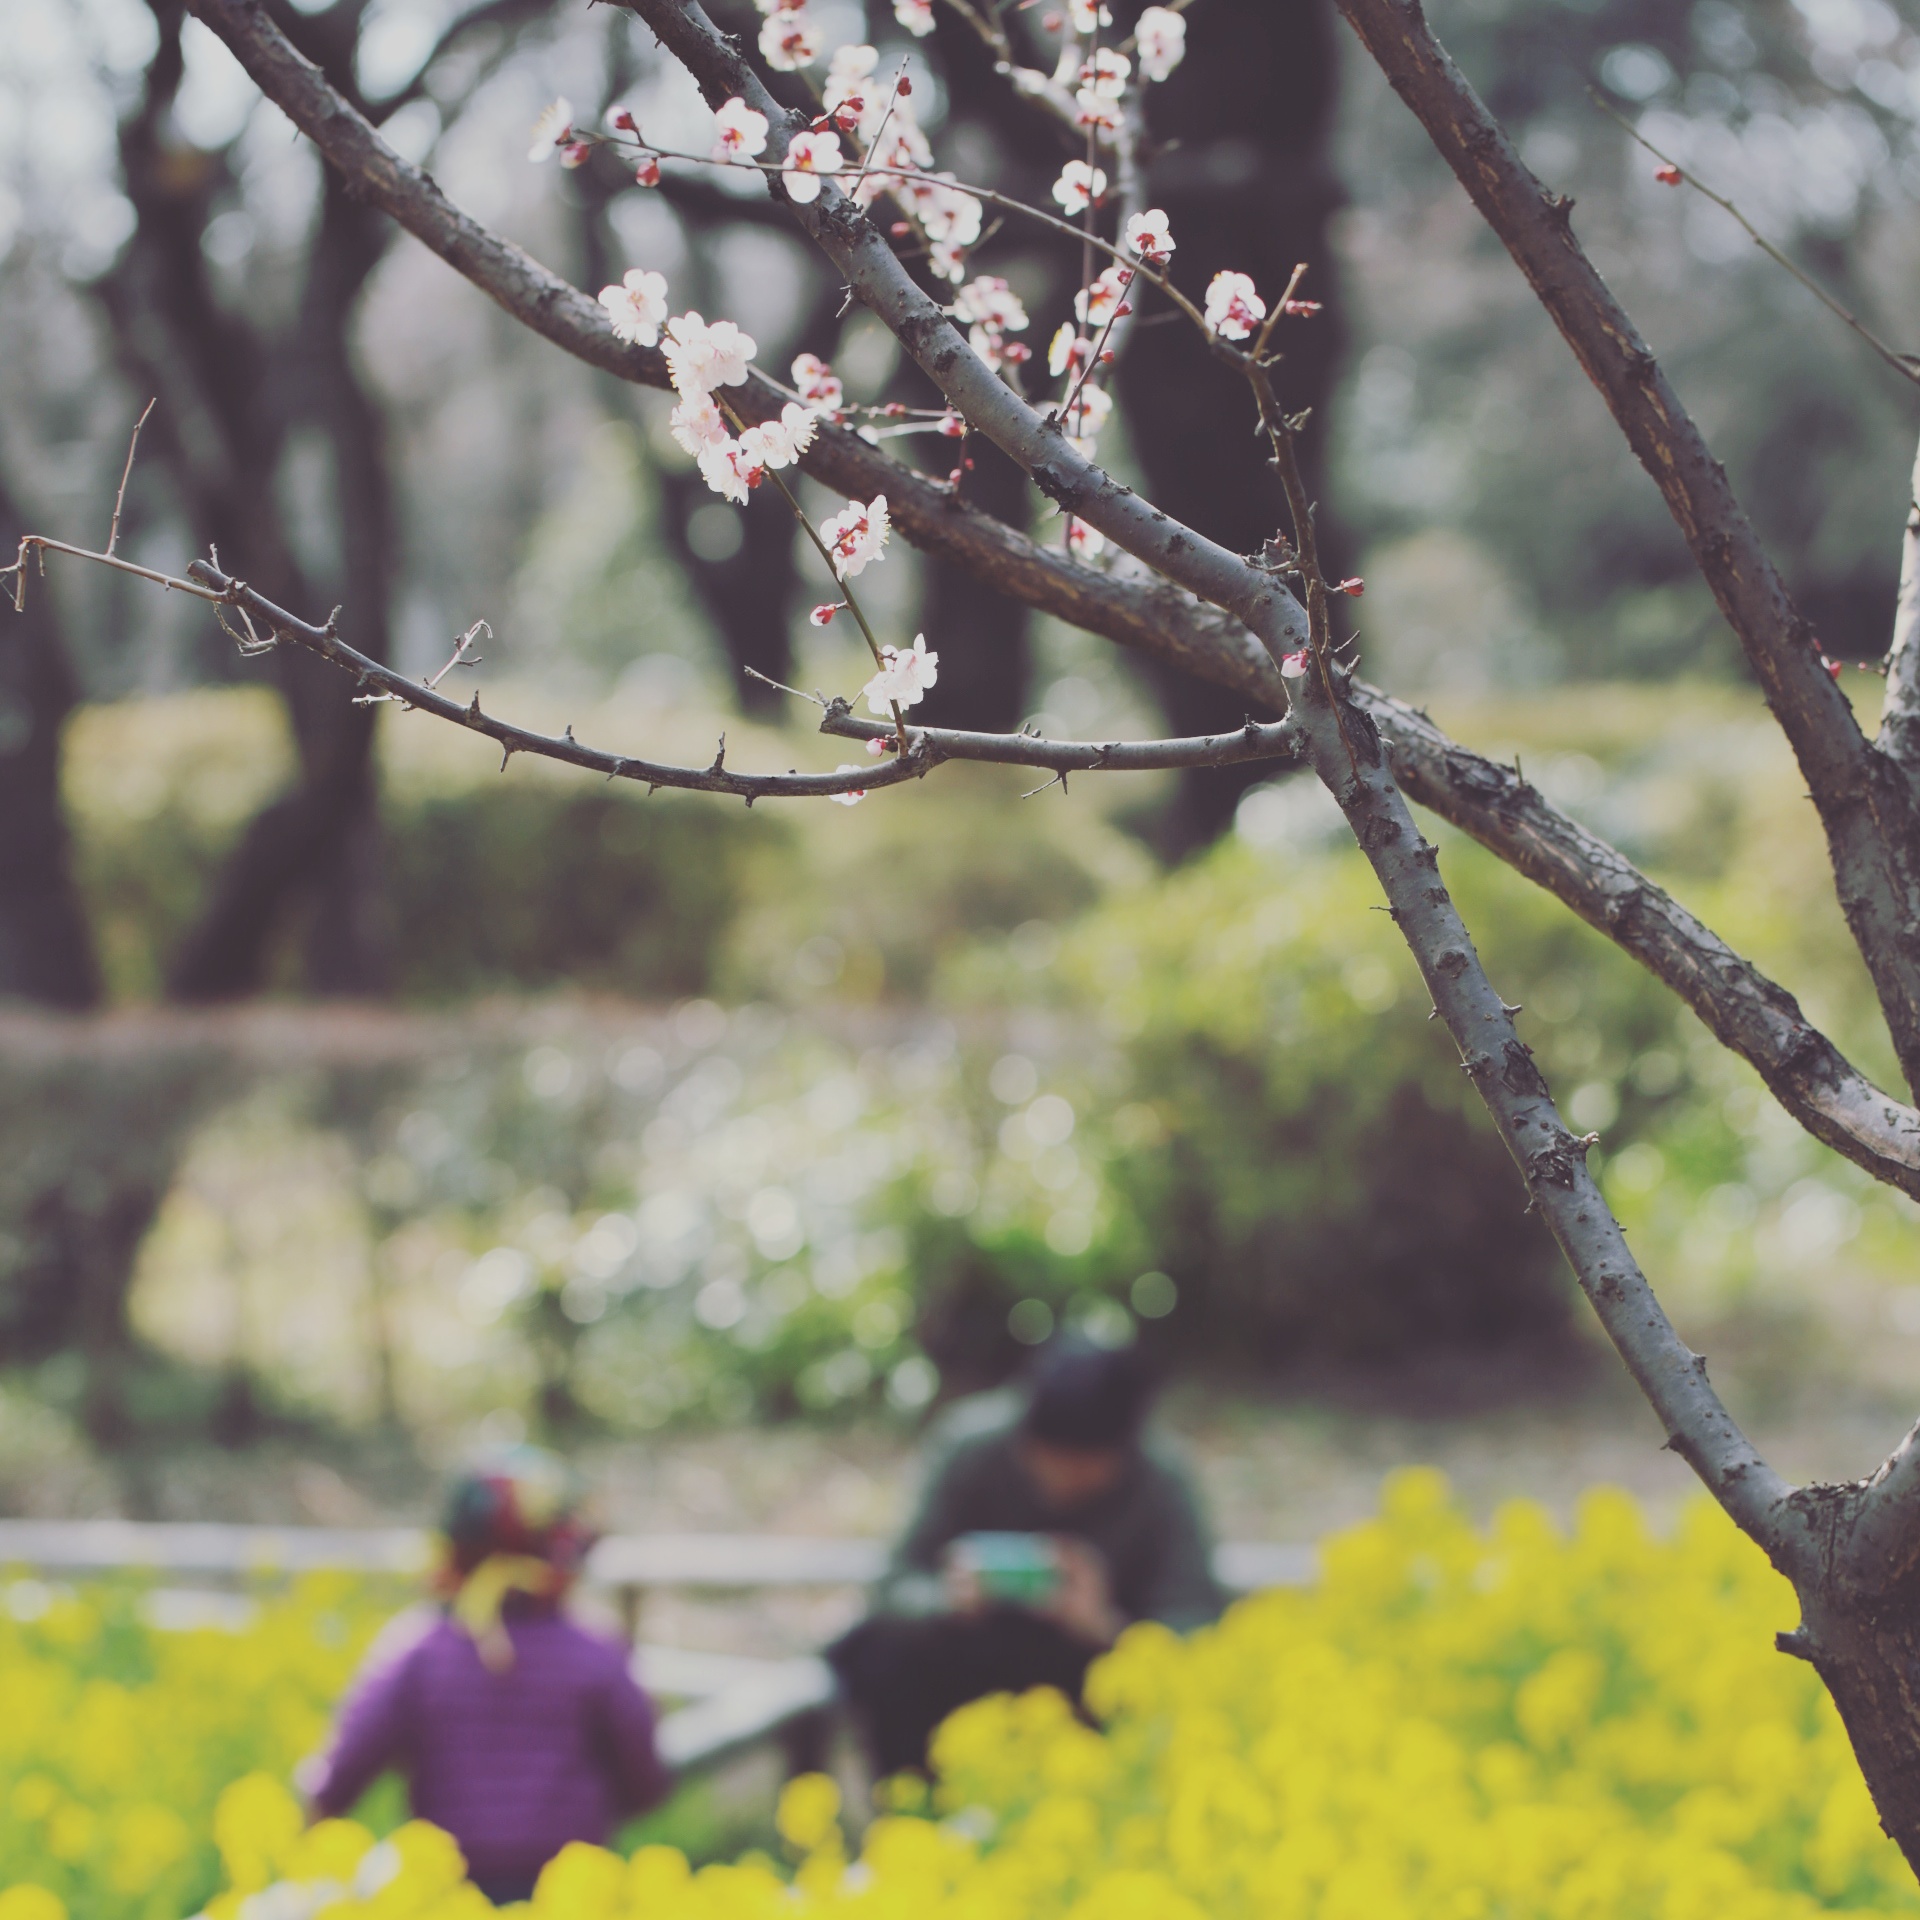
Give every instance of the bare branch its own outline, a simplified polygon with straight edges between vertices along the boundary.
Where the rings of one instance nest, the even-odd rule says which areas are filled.
[[[1189,529],[1147,503],[1078,452],[1056,422],[1043,419],[974,353],[947,314],[916,285],[882,236],[855,204],[828,184],[813,203],[794,208],[797,221],[817,242],[859,298],[882,320],[963,417],[1023,467],[1046,496],[1166,577],[1236,616],[1276,654],[1298,647],[1306,638],[1305,614],[1282,581]],[[756,73],[693,0],[619,0],[646,23],[691,73],[711,106],[738,96],[770,120],[769,154],[778,163],[797,123],[768,92]]]
[[[1594,90],[1590,89],[1596,104],[1646,152],[1662,162],[1674,185],[1685,183],[1728,214],[1767,256],[1831,311],[1895,372],[1912,383],[1920,384],[1920,356],[1890,348],[1851,311],[1761,232],[1735,202],[1714,190],[1655,145],[1641,130]]]
[[[1877,1088],[1807,1020],[1793,997],[1730,947],[1620,853],[1553,806],[1516,771],[1454,744],[1426,715],[1358,681],[1352,696],[1381,731],[1396,778],[1408,796],[1466,832],[1640,961],[1694,1011],[1722,1043],[1756,1069],[1781,1105],[1808,1131],[1878,1179],[1920,1199],[1920,1113]]]
[[[1279,713],[1286,701],[1274,658],[1244,627],[1204,613],[1191,598],[1162,581],[1115,578],[1052,552],[845,429],[823,426],[800,463],[804,472],[851,499],[886,494],[893,523],[916,546],[979,571],[1010,597],[1234,691],[1258,711]],[[665,361],[659,351],[623,344],[611,334],[600,306],[452,204],[429,175],[404,161],[279,31],[263,10],[242,0],[192,0],[195,13],[229,46],[258,86],[362,193],[523,324],[588,364],[643,386],[670,387]],[[790,396],[757,375],[728,394],[747,420],[775,418]]]
[[[1903,534],[1898,594],[1889,652],[1883,718],[1876,745],[1913,777],[1920,777],[1920,453],[1917,449]]]
[[[1656,483],[1792,746],[1823,824],[1843,910],[1873,978],[1906,1078],[1920,1087],[1920,947],[1909,935],[1920,919],[1920,802],[1903,771],[1868,746],[1818,644],[1706,444],[1651,351],[1573,237],[1570,202],[1545,191],[1432,33],[1418,0],[1339,0],[1341,11],[1513,257]]]
[[[116,494],[105,555],[111,557],[116,550],[124,499],[137,451],[140,434],[157,403],[157,395],[150,398],[135,424],[131,435],[126,459]]]
[[[1391,911],[1468,1071],[1520,1170],[1532,1200],[1558,1241],[1599,1320],[1681,1455],[1740,1526],[1780,1564],[1800,1564],[1806,1548],[1802,1525],[1786,1483],[1761,1459],[1707,1380],[1704,1360],[1680,1339],[1634,1259],[1585,1162],[1588,1142],[1567,1129],[1502,997],[1494,990],[1440,875],[1437,852],[1421,838],[1360,705],[1349,706],[1343,729],[1316,679],[1304,675],[1294,713],[1309,741],[1311,764],[1340,804],[1386,895]]]
[[[1221,766],[1268,760],[1293,761],[1301,757],[1305,745],[1292,721],[1262,724],[1249,719],[1240,730],[1221,734],[1151,741],[1092,743],[1051,741],[1028,734],[1001,735],[910,726],[905,729],[910,751],[925,754],[930,761],[963,760],[1034,767],[1058,772],[1135,771]],[[821,724],[822,733],[861,740],[894,739],[893,725],[857,717],[843,700],[830,702]]]

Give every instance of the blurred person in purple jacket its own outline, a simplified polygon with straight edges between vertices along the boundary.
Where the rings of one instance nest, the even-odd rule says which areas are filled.
[[[606,1845],[624,1819],[660,1801],[670,1781],[655,1744],[655,1709],[632,1675],[626,1648],[567,1619],[561,1606],[596,1536],[581,1515],[582,1487],[566,1462],[540,1448],[516,1446],[494,1452],[453,1482],[446,1506],[440,1607],[403,1616],[380,1637],[345,1705],[330,1749],[305,1780],[314,1817],[345,1815],[380,1774],[397,1769],[406,1779],[413,1814],[448,1831],[463,1849],[472,1881],[496,1903],[528,1898],[542,1867],[571,1840]]]

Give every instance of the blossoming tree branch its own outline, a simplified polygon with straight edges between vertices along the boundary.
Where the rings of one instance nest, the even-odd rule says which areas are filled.
[[[873,667],[858,696],[827,702],[822,731],[865,744],[867,764],[783,775],[727,767],[670,767],[526,730],[440,690],[472,635],[432,680],[411,680],[351,647],[345,609],[323,622],[269,603],[214,558],[155,581],[207,600],[244,647],[306,646],[355,675],[367,700],[389,701],[610,776],[741,796],[856,800],[959,757],[1069,772],[1303,760],[1339,802],[1473,1082],[1595,1312],[1681,1457],[1796,1587],[1803,1617],[1779,1642],[1817,1667],[1838,1705],[1886,1827],[1920,1865],[1920,1430],[1859,1482],[1794,1487],[1762,1460],[1661,1308],[1557,1108],[1459,916],[1409,799],[1461,827],[1634,955],[1683,999],[1810,1133],[1890,1185],[1920,1197],[1920,1112],[1860,1073],[1784,992],[1609,846],[1507,769],[1452,743],[1429,719],[1355,677],[1334,610],[1361,582],[1325,578],[1288,418],[1271,379],[1291,328],[1313,324],[1312,290],[1221,271],[1195,300],[1170,277],[1181,236],[1141,195],[1142,98],[1183,56],[1185,7],[1148,5],[1122,27],[1100,0],[1074,0],[1017,44],[999,6],[943,0],[1061,143],[1051,206],[1026,206],[943,169],[917,116],[907,63],[866,44],[831,46],[807,6],[764,7],[755,66],[693,0],[620,0],[697,82],[712,115],[710,143],[691,153],[656,142],[631,108],[584,127],[564,100],[542,116],[529,157],[575,167],[612,154],[643,189],[671,170],[749,169],[928,378],[925,406],[851,407],[832,367],[804,353],[778,378],[734,321],[676,310],[667,280],[643,260],[590,299],[463,212],[389,146],[278,33],[259,0],[189,0],[264,91],[362,193],[533,330],[595,367],[675,394],[671,431],[718,496],[738,503],[765,485],[785,494],[817,558],[822,597],[811,618],[857,625]],[[1432,33],[1417,0],[1338,0],[1347,22],[1416,116],[1547,309],[1665,499],[1793,750],[1827,836],[1838,896],[1877,989],[1910,1090],[1920,1079],[1920,512],[1909,523],[1882,725],[1869,739],[1696,425],[1577,241],[1568,202],[1542,188]],[[939,674],[924,637],[880,633],[855,585],[898,535],[974,570],[1003,594],[1242,694],[1253,718],[1231,734],[1160,742],[1062,742],[919,727],[909,718]],[[1198,332],[1245,379],[1245,408],[1206,429],[1265,435],[1288,514],[1259,554],[1229,553],[1114,480],[1097,461],[1113,366],[1147,307]],[[1078,241],[1085,265],[1072,313],[1036,363],[1023,304],[991,266],[990,214]],[[1011,456],[1057,513],[1046,539],[1034,539],[968,506],[958,486],[975,435]],[[34,536],[12,568],[16,601],[49,551],[142,572],[116,555]],[[958,462],[945,480],[895,458],[887,443],[910,434],[950,439]],[[815,525],[790,487],[800,472],[847,503]],[[895,22],[912,39],[932,31],[935,0],[893,0]],[[760,69],[805,88],[805,108],[782,106]],[[1708,190],[1668,163],[1659,178]]]

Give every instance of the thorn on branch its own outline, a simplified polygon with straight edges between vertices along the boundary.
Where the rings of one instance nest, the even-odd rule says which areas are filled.
[[[724,732],[719,736],[716,756],[708,770],[709,774],[720,774],[724,769],[726,745],[726,737]]]
[[[514,744],[510,742],[503,742],[503,754],[499,771],[504,773],[515,749]]]
[[[480,694],[476,688],[465,717],[466,723],[471,726],[479,726],[483,718],[480,701]]]

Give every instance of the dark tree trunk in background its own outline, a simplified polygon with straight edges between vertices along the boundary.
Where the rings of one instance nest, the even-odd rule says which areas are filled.
[[[172,105],[182,78],[179,7],[170,0],[152,0],[161,36],[140,105],[121,127],[122,162],[137,227],[120,260],[98,289],[129,373],[161,400],[151,430],[197,540],[282,606],[344,605],[346,630],[356,647],[385,659],[392,556],[392,510],[379,415],[354,367],[348,337],[353,307],[392,230],[328,176],[295,324],[283,338],[217,298],[202,249],[207,227],[233,180],[226,158],[187,146],[174,131]],[[376,803],[371,755],[373,710],[352,705],[352,686],[323,665],[288,648],[271,663],[288,707],[300,762],[295,782],[248,824],[169,967],[169,992],[189,1002],[242,996],[265,984],[281,934],[304,913],[304,981],[321,992],[370,992],[385,983]],[[282,484],[291,431],[306,425],[325,447],[332,470],[324,508],[339,556],[336,578],[317,583],[300,563],[284,512]],[[280,21],[337,84],[349,87],[360,7]]]
[[[1297,263],[1309,264],[1301,295],[1326,303],[1318,317],[1282,323],[1275,340],[1285,355],[1275,383],[1287,411],[1314,410],[1301,450],[1307,484],[1316,501],[1325,499],[1326,411],[1338,369],[1342,330],[1329,236],[1330,216],[1341,197],[1330,154],[1338,78],[1332,14],[1325,0],[1211,0],[1188,13],[1187,55],[1168,81],[1148,89],[1148,118],[1158,150],[1148,163],[1146,199],[1167,212],[1177,244],[1171,277],[1197,303],[1215,271],[1248,272],[1267,302],[1277,301]],[[1254,553],[1285,524],[1285,506],[1240,375],[1211,358],[1191,328],[1175,324],[1137,328],[1120,362],[1118,387],[1148,495],[1168,513],[1237,552]],[[1271,771],[1252,766],[1188,772],[1159,831],[1163,850],[1176,857],[1213,839],[1229,824],[1242,793]],[[1232,727],[1244,718],[1242,701],[1187,676],[1156,669],[1152,675],[1172,732],[1187,734]],[[1344,544],[1324,511],[1317,521],[1323,567],[1340,568]],[[1244,422],[1244,433],[1222,432],[1222,422]]]
[[[71,848],[61,790],[61,741],[64,722],[79,696],[50,588],[40,579],[29,579],[24,612],[0,611],[5,640],[0,646],[0,996],[78,1010],[98,1001],[100,980],[91,934],[72,873]],[[27,527],[0,478],[0,548],[11,554]]]

